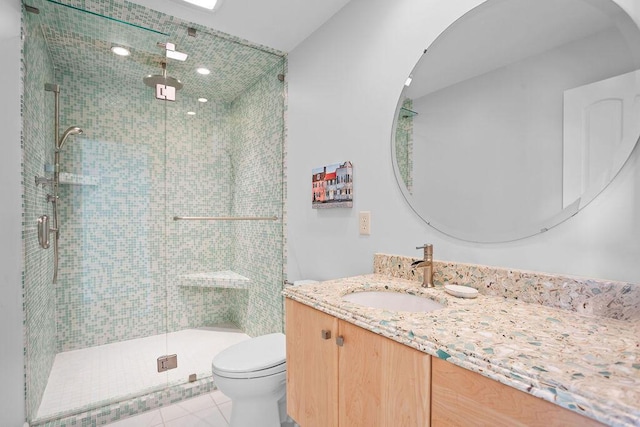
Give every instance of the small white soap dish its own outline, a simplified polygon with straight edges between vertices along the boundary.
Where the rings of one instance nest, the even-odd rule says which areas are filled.
[[[445,285],[444,287],[446,292],[454,296],[464,298],[476,298],[478,295],[478,291],[475,289],[467,286],[451,285]]]

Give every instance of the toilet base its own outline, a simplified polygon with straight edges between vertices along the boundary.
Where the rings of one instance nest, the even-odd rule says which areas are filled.
[[[218,388],[232,400],[230,427],[282,427],[281,423],[289,420],[286,413],[286,372],[282,372],[272,376],[247,379],[234,379],[221,377],[214,372],[213,378]]]
[[[264,399],[242,399],[233,401],[230,422],[230,427],[254,427],[258,426],[265,427],[281,427],[282,423],[281,420],[280,405],[276,405],[272,402],[265,402]]]

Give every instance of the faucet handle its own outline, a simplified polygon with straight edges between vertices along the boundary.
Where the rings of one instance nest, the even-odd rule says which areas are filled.
[[[432,255],[433,253],[433,244],[426,243],[422,246],[419,246],[415,248],[418,249],[424,249],[424,254],[427,255]]]

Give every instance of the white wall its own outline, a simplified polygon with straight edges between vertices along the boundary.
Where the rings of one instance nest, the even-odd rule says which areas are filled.
[[[20,95],[21,89],[20,52],[21,48],[20,33],[21,4],[20,0],[0,1],[0,56],[3,64],[0,68],[0,121],[2,152],[0,159],[0,228],[0,399],[0,425],[9,427],[21,426],[24,421],[24,385],[22,291],[21,280],[22,264],[21,219],[21,139]]]
[[[373,254],[377,252],[415,256],[422,254],[414,247],[426,242],[435,243],[435,259],[482,264],[640,283],[640,203],[640,156],[640,149],[636,151],[620,175],[593,203],[573,218],[542,235],[507,244],[471,244],[444,236],[423,223],[408,207],[396,185],[391,163],[390,137],[395,108],[404,81],[425,48],[450,24],[483,0],[400,0],[392,2],[377,0],[352,0],[347,6],[289,54],[288,73],[289,90],[288,127],[288,276],[290,280],[305,278],[327,279],[371,272]],[[313,167],[345,160],[354,162],[354,209],[312,210],[310,199],[310,172]],[[358,236],[357,213],[362,210],[371,211],[372,235]],[[639,23],[640,5],[633,0],[615,0]]]

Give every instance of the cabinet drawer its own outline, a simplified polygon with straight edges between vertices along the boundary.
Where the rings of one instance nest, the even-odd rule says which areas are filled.
[[[503,426],[507,427],[520,426],[561,427],[572,426],[589,427],[603,425],[596,421],[526,393],[434,357],[432,363],[432,426],[458,426]]]

